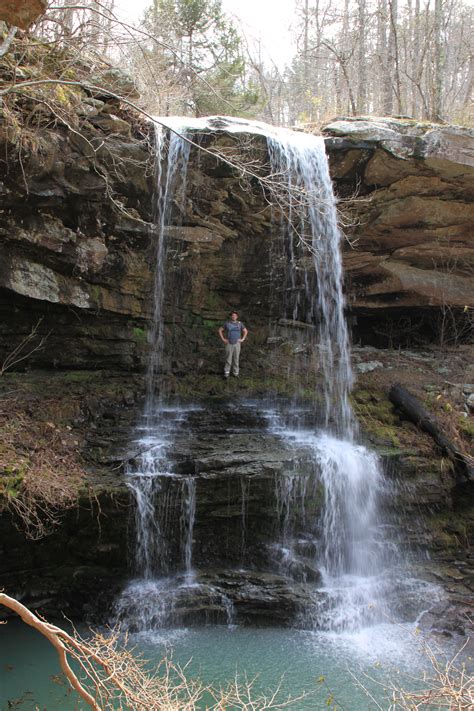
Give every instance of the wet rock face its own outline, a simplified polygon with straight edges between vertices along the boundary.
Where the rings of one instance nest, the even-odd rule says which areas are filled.
[[[232,569],[245,566],[264,571],[278,570],[292,579],[302,582],[320,578],[314,564],[318,543],[317,522],[322,503],[321,485],[312,477],[314,466],[310,451],[302,446],[293,446],[271,430],[269,423],[259,412],[260,404],[251,404],[240,399],[234,403],[224,402],[169,412],[169,423],[162,423],[162,430],[169,431],[170,442],[166,451],[165,475],[156,479],[150,498],[154,507],[154,516],[160,532],[152,559],[156,574],[167,575],[184,570],[192,531],[192,568],[198,570]],[[131,471],[141,471],[141,459],[134,460],[132,453]],[[131,540],[137,540],[137,519],[132,526]]]
[[[15,517],[3,512],[0,516],[0,552],[2,563],[0,574],[1,585],[8,593],[49,617],[57,617],[59,610],[75,618],[97,614],[101,609],[107,609],[128,575],[127,545],[128,541],[128,511],[130,504],[127,492],[118,490],[93,494],[91,489],[91,499],[84,494],[77,507],[60,515],[62,525],[44,539],[33,541],[25,538]]]
[[[314,600],[324,595],[318,595],[310,585],[295,582],[280,575],[239,568],[238,570],[220,569],[202,570],[191,580],[179,575],[171,579],[131,582],[115,605],[115,619],[122,629],[132,633],[143,630],[145,619],[147,629],[159,629],[164,626],[182,626],[208,624],[235,624],[292,626]]]
[[[185,410],[170,422],[173,434],[168,453],[168,474],[163,477],[157,490],[155,515],[160,533],[155,579],[180,573],[185,577],[185,549],[190,517],[183,482],[191,477],[194,483],[196,508],[192,515],[192,564],[199,587],[184,588],[175,613],[181,622],[225,621],[225,600],[231,601],[240,622],[291,624],[310,598],[310,590],[321,577],[315,562],[319,543],[316,526],[322,501],[319,487],[297,487],[312,461],[305,448],[293,447],[271,432],[258,406],[239,402]],[[122,432],[124,418],[104,402],[102,410],[96,412],[98,426],[89,425],[86,446],[89,468],[89,496],[83,494],[76,507],[61,514],[61,525],[43,540],[30,541],[15,526],[15,518],[4,512],[0,517],[0,586],[50,616],[60,610],[73,616],[96,615],[103,620],[103,609],[112,609],[112,602],[129,577],[136,575],[135,543],[137,536],[134,499],[123,474],[117,471],[117,461],[128,455],[133,468],[134,453],[130,438],[131,424]],[[166,590],[156,579],[144,598],[163,599]],[[119,447],[120,434],[125,448]],[[314,535],[308,534],[308,527],[314,529]],[[169,593],[175,593],[176,581]]]
[[[128,581],[140,574],[135,555],[136,526],[134,497],[128,488],[124,462],[136,471],[142,446],[133,437],[143,406],[136,394],[142,387],[139,378],[115,373],[84,373],[30,375],[17,374],[4,387],[10,391],[29,376],[31,395],[43,400],[48,422],[65,408],[52,394],[64,391],[64,400],[75,398],[71,435],[81,441],[83,463],[87,473],[86,488],[76,507],[60,514],[60,526],[39,542],[26,539],[17,520],[4,511],[0,515],[0,586],[51,618],[61,609],[70,617],[91,617],[103,623],[126,585],[129,592],[125,616],[116,615],[132,629],[139,628],[144,605],[155,614],[178,624],[234,621],[244,624],[295,625],[304,612],[314,608],[314,625],[327,607],[320,586],[322,488],[315,472],[313,454],[302,445],[290,442],[269,425],[273,406],[288,409],[280,397],[276,402],[244,399],[236,390],[233,397],[187,406],[173,405],[165,411],[169,427],[168,463],[156,496],[156,517],[161,534],[155,577],[148,588],[129,589]],[[441,584],[458,599],[472,595],[472,559],[466,558],[472,519],[469,509],[472,491],[456,492],[453,479],[441,467],[434,453],[423,458],[399,441],[397,454],[386,452],[387,473],[397,484],[387,489],[385,519],[398,543],[421,553],[426,568],[421,577]],[[190,516],[186,482],[194,482],[195,503],[192,532],[192,585],[187,578],[186,557]],[[407,615],[407,599],[395,589],[396,614]],[[368,412],[371,421],[383,416],[383,403],[375,402]],[[302,408],[298,416],[305,425],[314,429],[318,422]],[[430,550],[431,562],[426,562],[425,550]]]

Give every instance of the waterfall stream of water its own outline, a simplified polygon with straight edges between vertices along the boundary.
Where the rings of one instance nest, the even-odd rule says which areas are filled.
[[[287,211],[287,218],[283,225],[289,253],[287,268],[290,282],[294,282],[297,267],[295,263],[297,252],[307,251],[312,257],[311,267],[316,278],[316,294],[312,293],[306,267],[303,283],[306,291],[305,308],[301,301],[300,291],[293,289],[291,314],[294,320],[316,325],[318,332],[319,365],[323,374],[322,382],[324,401],[324,423],[326,429],[330,428],[346,439],[353,439],[354,421],[349,400],[352,378],[348,332],[344,315],[344,301],[342,289],[343,276],[340,244],[341,234],[338,226],[336,206],[323,139],[309,134],[286,131],[279,131],[267,136],[272,174]]]
[[[184,573],[179,585],[185,588],[193,584],[192,560],[194,523],[196,500],[196,484],[194,478],[176,476],[170,469],[166,452],[170,444],[172,430],[186,414],[178,408],[174,410],[165,407],[162,389],[158,387],[164,352],[164,303],[166,284],[167,227],[171,221],[173,207],[182,205],[185,197],[190,144],[180,135],[168,131],[157,125],[155,135],[156,156],[155,161],[156,188],[155,192],[156,260],[154,290],[154,304],[146,382],[146,396],[143,420],[137,442],[140,454],[128,473],[128,485],[135,499],[135,546],[134,567],[137,577],[124,591],[116,604],[119,618],[128,620],[135,629],[149,629],[172,620],[177,601],[174,588],[179,586],[178,582],[169,584],[169,573]]]
[[[163,366],[164,340],[164,315],[163,310],[166,281],[166,263],[167,241],[166,228],[170,223],[174,203],[182,204],[185,198],[188,163],[190,152],[190,144],[182,136],[172,132],[168,133],[163,127],[157,125],[155,131],[155,172],[156,180],[154,214],[155,233],[157,246],[156,251],[152,326],[149,339],[150,346],[146,382],[146,393],[145,416],[150,426],[155,426],[161,410],[160,404],[157,400],[157,380],[160,370]]]
[[[287,281],[293,288],[286,290],[289,295],[288,314],[296,321],[314,325],[317,333],[318,367],[320,372],[324,407],[323,433],[315,435],[301,430],[293,432],[293,438],[305,443],[313,452],[315,478],[321,481],[324,494],[324,502],[321,526],[322,549],[317,557],[329,597],[331,612],[324,625],[338,629],[361,624],[360,608],[376,605],[388,614],[378,577],[387,562],[387,548],[381,541],[380,499],[386,485],[379,460],[374,453],[354,443],[357,427],[350,403],[350,391],[353,383],[349,341],[344,309],[341,233],[338,226],[336,206],[323,139],[312,135],[278,130],[267,137],[272,173],[287,212],[287,218],[281,226],[287,259]],[[285,507],[293,507],[295,482],[287,482],[290,486],[284,501]],[[350,576],[346,596],[341,596],[340,585],[345,576]],[[291,545],[286,541],[287,558],[291,560]],[[303,288],[297,288],[298,270],[304,274],[299,280]],[[280,427],[283,436],[289,436],[288,427]],[[304,478],[296,484],[306,488],[308,482]],[[323,614],[317,605],[320,619]],[[308,267],[308,253],[312,258]]]
[[[286,256],[287,316],[312,328],[322,400],[322,431],[290,430],[284,413],[271,411],[268,429],[289,442],[297,442],[309,451],[313,467],[302,475],[287,475],[275,480],[277,515],[281,522],[280,542],[274,551],[275,570],[291,578],[298,556],[297,547],[313,545],[313,565],[321,570],[325,602],[309,611],[305,621],[318,617],[314,624],[335,630],[359,627],[376,619],[365,612],[374,601],[387,613],[380,577],[388,566],[398,563],[398,551],[383,539],[379,503],[387,487],[377,455],[355,442],[357,427],[349,402],[352,383],[349,341],[344,312],[341,238],[323,138],[234,119],[165,119],[172,129],[181,133],[222,129],[229,133],[256,133],[266,137],[274,192],[285,207],[286,218],[280,224],[283,252]],[[139,440],[144,452],[136,466],[129,471],[129,485],[136,502],[136,579],[127,589],[118,604],[119,616],[133,619],[132,627],[140,629],[172,623],[190,588],[199,588],[193,569],[193,537],[198,493],[194,476],[177,476],[169,470],[166,453],[177,414],[168,427],[156,386],[163,361],[166,229],[171,220],[173,203],[184,201],[190,145],[175,133],[157,127],[157,260],[153,327],[151,332],[144,433]],[[241,559],[251,545],[247,531],[249,480],[241,480]],[[234,618],[231,600],[208,585],[200,588],[200,593],[224,607],[228,621]],[[316,496],[319,486],[323,493],[323,514],[317,522],[305,508],[307,495]],[[291,525],[297,508],[299,520],[306,523],[305,541],[295,539]]]

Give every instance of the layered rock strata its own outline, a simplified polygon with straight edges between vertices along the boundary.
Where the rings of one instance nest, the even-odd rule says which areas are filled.
[[[49,336],[43,348],[30,358],[33,365],[74,368],[114,366],[128,370],[142,368],[147,327],[151,313],[154,239],[150,230],[153,196],[153,150],[147,138],[121,117],[119,107],[86,97],[79,133],[47,129],[40,130],[41,150],[17,152],[5,133],[1,139],[4,171],[0,230],[3,256],[0,272],[3,358],[41,320],[39,331]],[[468,338],[472,305],[474,252],[471,241],[474,181],[472,131],[383,119],[336,121],[324,129],[333,178],[342,213],[352,222],[344,252],[347,302],[355,341],[386,347],[414,345],[441,340],[452,342]],[[184,212],[177,210],[166,234],[170,245],[166,296],[168,344],[172,344],[171,371],[176,374],[213,372],[216,329],[230,308],[238,308],[253,332],[250,360],[254,369],[265,368],[269,347],[286,361],[301,333],[279,310],[274,286],[280,282],[280,265],[272,253],[277,212],[253,177],[242,180],[232,168],[192,150]],[[249,154],[262,171],[266,170],[266,148],[262,139],[245,137],[244,163]],[[213,150],[238,155],[238,139],[222,133],[201,139]],[[268,323],[279,324],[277,335]]]
[[[36,346],[41,338],[47,336],[44,347],[37,349],[30,363],[36,367],[59,368],[95,368],[113,367],[132,370],[140,366],[146,337],[145,328],[151,312],[150,287],[153,269],[150,265],[152,200],[154,180],[154,159],[149,127],[141,124],[136,115],[132,118],[110,93],[116,91],[135,100],[138,96],[132,80],[120,70],[98,64],[95,75],[90,75],[90,67],[72,62],[70,70],[71,85],[45,85],[42,96],[24,94],[8,96],[3,107],[0,128],[0,233],[2,257],[0,264],[0,362],[34,330],[40,338],[29,345]],[[59,60],[54,51],[46,56],[44,47],[23,47],[22,40],[13,45],[1,68],[2,80],[9,86],[14,77],[44,79],[44,67]],[[92,91],[82,87],[84,81],[89,85],[95,81],[105,89]]]
[[[392,118],[368,119],[335,120],[324,127],[332,177],[352,226],[346,231],[353,247],[345,250],[345,264],[348,300],[355,319],[354,331],[363,342],[390,347],[443,339],[442,320],[457,313],[449,325],[452,332],[443,334],[447,341],[469,337],[469,320],[462,317],[462,312],[473,307],[473,276],[474,256],[472,234],[474,215],[474,135],[472,130]]]

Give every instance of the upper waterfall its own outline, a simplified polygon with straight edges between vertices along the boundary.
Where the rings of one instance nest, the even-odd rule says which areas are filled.
[[[156,119],[158,125],[157,134],[162,135],[162,126],[168,126],[171,134],[168,174],[176,170],[172,148],[182,141],[188,146],[195,144],[193,133],[220,132],[256,135],[266,138],[269,157],[269,175],[261,182],[270,202],[276,206],[283,217],[280,221],[280,248],[285,255],[287,285],[284,305],[288,319],[314,327],[317,334],[313,347],[317,352],[315,366],[322,375],[323,419],[326,428],[347,439],[352,440],[355,427],[349,397],[352,381],[349,340],[344,312],[343,279],[341,252],[341,232],[338,225],[337,210],[322,137],[237,118],[216,116],[201,118],[169,117]],[[223,156],[226,161],[232,163],[244,174],[251,171],[248,164]],[[167,178],[161,191],[166,190],[169,182]],[[165,202],[161,207],[161,216],[166,210]]]

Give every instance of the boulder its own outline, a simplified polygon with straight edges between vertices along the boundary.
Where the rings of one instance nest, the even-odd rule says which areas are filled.
[[[130,124],[122,119],[113,114],[102,113],[98,115],[90,117],[89,120],[93,125],[101,129],[105,134],[112,135],[118,134],[123,136],[130,137]]]
[[[140,98],[140,94],[132,77],[125,71],[117,67],[111,67],[101,71],[90,75],[88,79],[87,84],[96,88],[88,90],[93,94],[95,99],[102,99],[110,102],[111,94],[115,95],[119,98],[123,98],[135,103]]]
[[[474,411],[474,393],[472,393],[467,396],[466,401],[469,412],[473,413]]]
[[[367,373],[380,368],[383,368],[383,363],[379,361],[371,361],[367,362],[359,363],[356,366],[357,371],[361,373]]]

